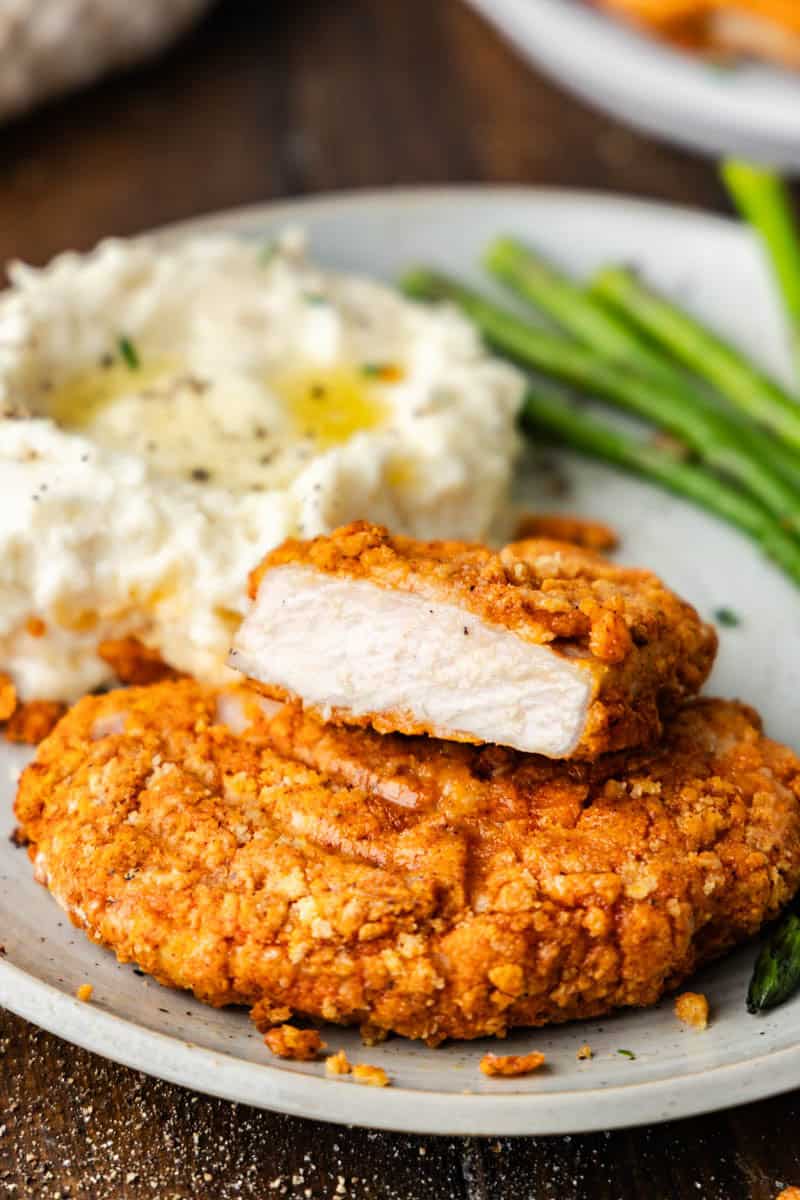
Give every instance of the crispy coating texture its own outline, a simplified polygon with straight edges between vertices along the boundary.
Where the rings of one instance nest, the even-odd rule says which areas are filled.
[[[287,1023],[267,1030],[264,1037],[264,1042],[276,1057],[298,1061],[316,1061],[326,1046],[317,1030],[299,1029]]]
[[[18,704],[8,718],[4,728],[5,737],[9,742],[36,745],[45,739],[53,730],[66,712],[66,705],[56,701],[34,700]]]
[[[428,1040],[504,1035],[508,1029],[598,1015],[619,1006],[652,1004],[704,963],[751,935],[786,904],[800,884],[800,762],[791,751],[762,737],[757,716],[739,704],[710,700],[689,704],[669,723],[661,747],[586,764],[561,764],[508,751],[378,735],[369,730],[325,729],[294,705],[262,710],[243,692],[247,718],[234,730],[217,722],[220,693],[188,680],[82,699],[44,743],[22,777],[15,809],[39,878],[89,936],[168,984],[189,989],[209,1004],[248,1004],[261,1027],[285,1018],[286,1010]]]
[[[572,515],[537,513],[527,513],[520,517],[515,533],[515,541],[545,538],[567,543],[598,552],[611,551],[619,546],[619,537],[615,530],[603,523]]]
[[[120,683],[132,685],[144,685],[180,677],[179,673],[165,663],[157,650],[147,647],[137,638],[131,636],[120,639],[107,639],[98,645],[98,656],[108,664]]]
[[[0,673],[0,723],[3,727],[1,732],[9,742],[36,745],[50,733],[66,711],[66,706],[54,701],[31,701],[21,704],[13,682],[8,675]]]
[[[713,664],[718,640],[713,628],[701,621],[696,611],[668,589],[649,571],[620,567],[585,549],[544,539],[516,542],[497,553],[485,547],[458,542],[423,542],[391,535],[384,528],[357,521],[327,536],[307,541],[289,540],[268,555],[251,576],[250,593],[253,598],[266,571],[286,564],[307,566],[326,574],[367,581],[383,588],[415,593],[433,601],[455,604],[489,624],[510,630],[524,640],[551,646],[554,652],[579,660],[593,673],[594,691],[582,737],[570,757],[584,759],[653,742],[660,736],[664,718],[703,685]],[[327,721],[372,727],[382,733],[429,734],[440,732],[407,711],[382,711],[361,715],[343,707],[325,711]],[[275,699],[294,699],[282,686],[255,682],[258,691]],[[469,735],[447,735],[468,742]]]
[[[681,994],[676,998],[674,1006],[675,1015],[681,1022],[699,1030],[704,1030],[708,1027],[709,1015],[709,1005],[707,997],[703,994],[688,991]]]
[[[390,1085],[390,1078],[384,1069],[378,1066],[370,1064],[357,1064],[352,1067],[352,1076],[355,1082],[363,1085],[375,1087],[385,1087]]]
[[[484,1055],[480,1062],[480,1070],[486,1075],[492,1077],[515,1077],[528,1075],[536,1071],[545,1064],[545,1056],[540,1052],[533,1051],[525,1055],[496,1055],[490,1052]]]

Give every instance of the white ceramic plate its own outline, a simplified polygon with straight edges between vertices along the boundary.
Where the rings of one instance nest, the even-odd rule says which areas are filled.
[[[513,41],[526,56],[582,98],[645,131],[716,156],[733,154],[771,163],[788,170],[800,169],[800,77],[768,65],[746,64],[723,69],[655,41],[577,0],[468,0]]]
[[[34,883],[26,854],[0,835],[0,1004],[80,1045],[155,1075],[231,1099],[317,1118],[410,1131],[471,1134],[566,1133],[674,1118],[769,1095],[800,1084],[800,997],[763,1020],[747,1015],[743,997],[755,949],[751,946],[703,973],[696,986],[709,994],[715,1020],[701,1035],[680,1027],[667,1000],[659,1008],[548,1030],[515,1033],[507,1050],[540,1048],[547,1054],[548,1070],[526,1079],[489,1081],[477,1069],[486,1043],[449,1046],[435,1051],[398,1039],[365,1051],[355,1033],[331,1027],[326,1037],[332,1048],[345,1047],[352,1059],[383,1065],[395,1086],[379,1091],[324,1076],[323,1067],[272,1059],[243,1012],[212,1010],[137,974],[73,930],[46,891]],[[487,239],[503,229],[521,234],[579,273],[611,258],[637,262],[659,284],[732,334],[748,350],[784,370],[780,317],[757,251],[739,227],[715,218],[629,200],[522,189],[454,189],[353,195],[251,210],[210,219],[205,225],[265,236],[290,222],[306,226],[315,252],[326,263],[391,279],[413,262],[430,262],[479,279],[474,264]],[[605,468],[562,456],[574,490],[562,507],[611,521],[623,534],[625,560],[655,568],[708,615],[723,604],[741,613],[742,626],[724,631],[712,690],[726,696],[743,695],[763,711],[770,733],[797,746],[797,675],[800,662],[800,596],[740,535],[679,501]],[[23,753],[0,747],[0,833],[12,829],[10,767],[21,765]],[[519,472],[519,493],[531,507],[544,500],[530,463]],[[94,1001],[84,1005],[74,998],[75,989],[87,980],[94,985]],[[577,1062],[576,1051],[587,1040],[595,1051],[592,1061]],[[618,1055],[619,1048],[633,1051],[635,1060]]]

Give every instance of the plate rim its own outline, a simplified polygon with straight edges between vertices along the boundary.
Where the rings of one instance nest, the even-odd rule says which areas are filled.
[[[521,52],[558,83],[587,102],[652,135],[715,156],[735,154],[771,163],[787,170],[800,169],[800,105],[785,104],[782,97],[748,87],[737,90],[735,75],[714,77],[712,68],[587,6],[556,0],[536,0],[535,7],[527,0],[465,0],[468,4],[515,44]],[[800,90],[800,81],[775,66],[775,77]],[[770,72],[769,64],[754,68]]]
[[[492,1136],[554,1135],[616,1129],[699,1115],[774,1096],[796,1087],[800,1079],[800,1043],[741,1061],[663,1079],[557,1092],[458,1093],[393,1086],[379,1092],[353,1084],[347,1092],[327,1093],[325,1088],[341,1082],[235,1057],[147,1027],[108,1011],[96,1002],[87,1004],[0,956],[0,1006],[84,1049],[148,1074],[205,1094],[306,1118],[413,1134]],[[603,206],[648,217],[710,226],[719,234],[740,238],[750,236],[734,219],[698,209],[611,192],[549,187],[479,184],[420,186],[340,191],[243,206],[171,223],[135,236],[169,236],[191,230],[243,231],[258,224],[302,220],[304,214],[370,206],[429,206],[475,203],[504,199],[561,201],[574,207]]]

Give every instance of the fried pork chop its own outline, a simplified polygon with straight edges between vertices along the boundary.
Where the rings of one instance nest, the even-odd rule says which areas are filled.
[[[716,636],[691,608],[649,572],[616,566],[591,551],[544,539],[521,541],[498,552],[459,542],[418,542],[360,522],[311,541],[288,541],[268,555],[251,579],[252,606],[236,637],[230,662],[273,698],[301,697],[306,706],[327,720],[371,726],[382,732],[423,733],[452,740],[501,744],[554,758],[584,758],[653,741],[660,735],[662,719],[706,680],[716,651]]]
[[[762,737],[756,714],[738,704],[709,700],[687,704],[668,722],[660,747],[585,764],[560,764],[508,750],[379,735],[368,729],[324,728],[296,705],[266,705],[262,714],[246,693],[220,693],[190,681],[173,681],[83,699],[59,724],[23,775],[15,808],[38,876],[88,936],[170,985],[188,989],[210,1004],[247,1003],[261,1027],[285,1021],[290,1011],[439,1042],[604,1013],[619,1005],[650,1005],[704,962],[751,935],[789,900],[800,883],[800,762],[792,752]]]

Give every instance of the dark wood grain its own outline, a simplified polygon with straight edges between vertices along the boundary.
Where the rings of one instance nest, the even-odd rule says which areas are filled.
[[[708,163],[637,135],[580,105],[530,70],[458,0],[296,0],[292,3],[230,0],[164,60],[19,121],[3,131],[0,161],[0,262],[15,255],[39,263],[65,247],[87,248],[105,234],[125,234],[203,212],[310,191],[423,182],[508,181],[610,189],[721,210],[724,198]],[[101,1200],[244,1200],[276,1196],[304,1200],[463,1200],[773,1200],[783,1184],[800,1184],[800,1094],[671,1126],[584,1137],[506,1141],[416,1138],[342,1129],[255,1111],[189,1093],[81,1052],[7,1014],[0,1014],[0,1196]]]

